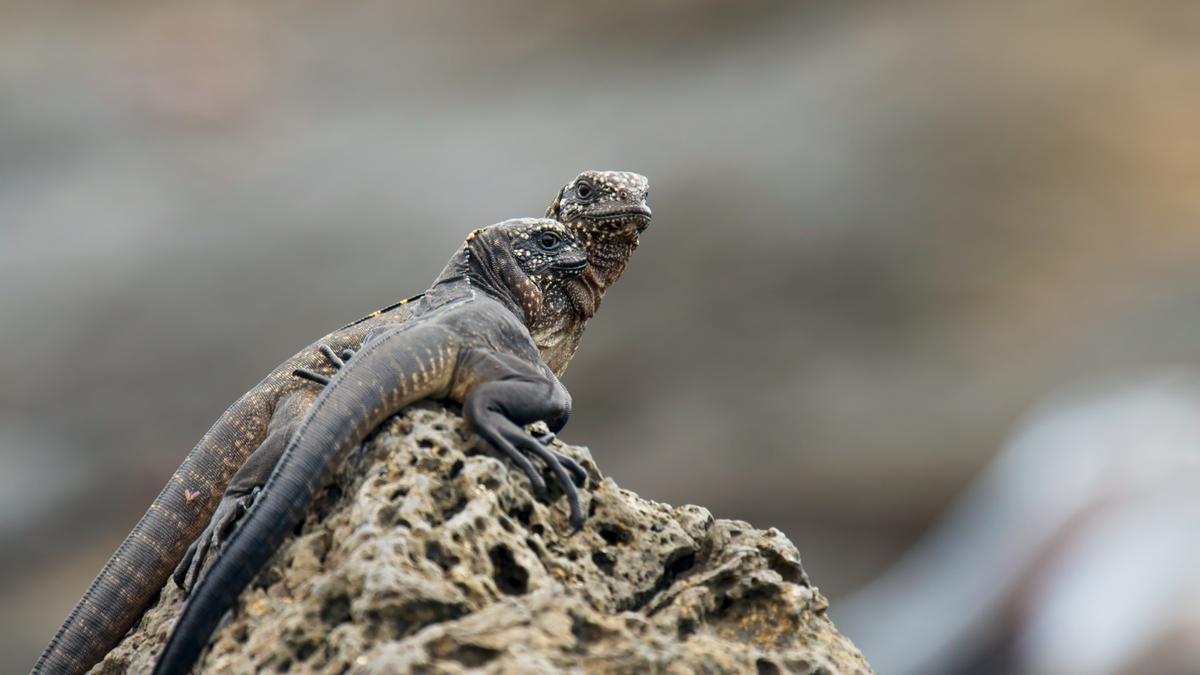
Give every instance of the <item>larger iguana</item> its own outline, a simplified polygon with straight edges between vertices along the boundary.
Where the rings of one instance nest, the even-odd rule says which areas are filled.
[[[385,419],[412,402],[427,398],[454,400],[463,404],[465,422],[482,440],[520,465],[539,494],[546,490],[538,472],[522,453],[538,457],[551,469],[570,500],[570,524],[581,528],[584,518],[567,466],[583,471],[544,446],[524,429],[524,425],[543,420],[554,434],[562,428],[570,414],[570,396],[541,357],[528,328],[536,327],[547,297],[566,288],[586,267],[586,255],[563,224],[549,219],[517,219],[476,231],[447,265],[407,324],[375,330],[348,362],[332,376],[306,416],[297,424],[273,473],[204,576],[194,588],[154,670],[157,675],[188,673],[221,617],[302,518],[316,492],[321,489],[348,452]]]
[[[159,495],[88,588],[33,667],[33,672],[73,675],[84,673],[118,643],[161,589],[174,567],[180,584],[197,576],[206,554],[243,512],[254,490],[264,482],[280,456],[293,427],[315,401],[318,392],[293,375],[297,370],[320,371],[330,361],[322,346],[336,353],[359,348],[368,332],[408,321],[425,300],[417,296],[377,311],[318,340],[279,365],[258,384],[231,405],[184,460]],[[585,171],[561,189],[547,212],[581,238],[589,259],[589,271],[571,285],[571,301],[562,292],[547,298],[546,316],[553,319],[533,329],[533,337],[546,363],[557,376],[563,373],[578,344],[582,330],[595,311],[607,287],[619,277],[651,215],[645,201],[648,181],[640,175],[625,172]]]

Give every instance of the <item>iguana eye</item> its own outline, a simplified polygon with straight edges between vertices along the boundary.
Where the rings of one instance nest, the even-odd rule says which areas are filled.
[[[558,246],[561,240],[559,236],[552,232],[543,232],[538,239],[538,243],[540,247],[546,250],[552,250]]]
[[[581,182],[575,187],[575,192],[578,197],[582,199],[588,199],[594,194],[594,190],[590,184],[586,182]]]

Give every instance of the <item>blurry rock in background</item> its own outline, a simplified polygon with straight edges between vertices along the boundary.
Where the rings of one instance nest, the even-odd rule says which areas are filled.
[[[944,518],[880,578],[832,608],[834,618],[881,672],[896,675],[996,674],[1027,675],[1138,675],[1200,672],[1200,489],[1200,372],[1180,371],[1083,385],[1051,399],[1032,415]]]
[[[584,167],[627,168],[650,176],[655,220],[626,275],[610,295],[565,379],[577,406],[566,440],[589,445],[602,469],[642,495],[783,529],[803,552],[805,567],[833,602],[889,565],[984,464],[1030,401],[1080,375],[1148,363],[1200,363],[1200,68],[1200,3],[1108,1],[728,3],[703,0],[608,3],[603,10],[541,0],[459,6],[438,2],[78,2],[46,1],[0,4],[0,475],[22,495],[0,521],[0,672],[25,669],[175,466],[222,410],[280,360],[326,331],[424,288],[468,229],[512,216],[541,214],[559,185]]]

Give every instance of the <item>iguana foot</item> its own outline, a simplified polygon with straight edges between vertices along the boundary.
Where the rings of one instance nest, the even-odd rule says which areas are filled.
[[[553,432],[560,431],[570,413],[570,398],[556,379],[546,379],[540,374],[515,374],[490,380],[479,385],[464,401],[463,414],[468,427],[473,429],[483,445],[503,454],[514,462],[529,479],[536,497],[541,501],[546,501],[545,482],[530,458],[539,459],[551,472],[567,498],[570,510],[570,525],[577,531],[582,528],[584,518],[577,487],[570,474],[587,476],[578,463],[545,445],[555,439]],[[511,364],[489,364],[502,373]]]
[[[515,425],[501,425],[492,431],[496,435],[488,441],[499,439],[499,443],[493,443],[522,468],[535,486],[535,494],[540,499],[546,499],[544,480],[524,455],[528,453],[542,460],[551,470],[567,497],[570,508],[570,523],[575,530],[581,529],[584,521],[578,490],[568,471],[577,477],[582,474],[586,479],[586,473],[574,460],[548,448],[537,438]],[[536,489],[541,483],[541,490]]]
[[[343,349],[340,355],[334,352],[331,347],[325,344],[319,344],[318,349],[335,371],[340,370],[353,355],[355,352],[351,348]],[[329,378],[305,369],[295,369],[292,373],[293,376],[311,381],[323,386],[329,384]]]
[[[499,450],[509,459],[517,465],[530,481],[535,498],[543,501],[548,500],[548,490],[541,473],[525,455],[518,450],[510,443],[503,441],[490,443]]]
[[[200,579],[207,568],[205,564],[208,558],[217,551],[233,531],[237,523],[253,504],[260,492],[261,487],[255,487],[247,494],[236,496],[225,495],[222,499],[206,528],[189,547],[173,573],[173,580],[186,594]]]

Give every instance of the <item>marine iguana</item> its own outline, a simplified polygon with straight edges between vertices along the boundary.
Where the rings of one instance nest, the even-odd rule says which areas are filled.
[[[31,672],[76,675],[84,673],[117,644],[157,594],[175,567],[177,584],[184,585],[200,573],[207,554],[233,526],[275,465],[297,420],[306,412],[319,393],[293,374],[297,371],[318,371],[329,362],[325,350],[341,353],[359,347],[371,330],[405,323],[423,300],[420,294],[374,312],[318,340],[279,365],[257,385],[232,404],[193,449],[91,584],[37,661]],[[597,308],[606,289],[620,275],[651,215],[645,203],[648,182],[642,176],[626,172],[584,171],[559,191],[547,214],[567,224],[583,241],[589,257],[589,271],[572,285],[579,309],[571,316],[558,315],[568,303],[559,292],[546,297],[548,322],[533,329],[535,341],[551,369],[560,377],[579,343],[579,334]]]
[[[426,294],[410,322],[374,330],[348,362],[339,367],[293,432],[270,477],[199,583],[195,586],[154,670],[158,675],[188,673],[220,619],[303,516],[313,496],[327,483],[350,449],[358,445],[375,427],[408,404],[427,398],[454,400],[463,404],[464,420],[480,439],[519,464],[540,494],[546,491],[540,475],[523,452],[541,459],[552,471],[570,500],[570,523],[578,530],[584,519],[574,485],[559,457],[524,429],[524,425],[544,420],[552,432],[560,431],[570,414],[570,395],[542,360],[528,328],[536,325],[547,295],[565,288],[586,269],[587,257],[565,225],[550,219],[516,219],[473,232]]]
[[[589,265],[577,284],[572,284],[573,300],[581,309],[577,311],[549,311],[547,325],[534,329],[534,338],[545,360],[560,377],[577,349],[587,322],[598,308],[605,292],[623,273],[630,257],[639,245],[639,234],[648,227],[652,214],[648,205],[649,187],[647,178],[637,173],[617,171],[584,171],[562,188],[547,210],[546,216],[564,223],[582,242],[587,252]]]

